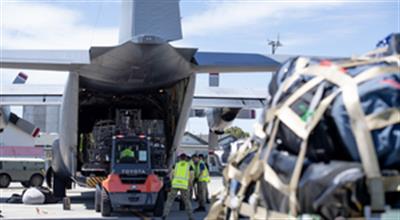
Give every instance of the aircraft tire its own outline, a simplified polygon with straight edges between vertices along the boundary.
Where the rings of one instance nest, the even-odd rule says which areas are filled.
[[[55,174],[53,177],[53,188],[54,196],[60,198],[64,198],[66,195],[66,181],[63,179],[59,177]]]

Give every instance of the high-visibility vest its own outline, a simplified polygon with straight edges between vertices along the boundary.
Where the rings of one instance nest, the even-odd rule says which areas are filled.
[[[186,161],[180,161],[175,164],[174,174],[172,182],[172,188],[182,189],[187,190],[189,185],[190,171],[190,166],[188,162]]]
[[[192,160],[190,160],[189,163],[193,170],[195,171],[196,167],[194,161]]]
[[[127,148],[123,150],[120,155],[120,158],[126,157],[130,157],[133,158],[134,156],[134,151],[130,150],[132,149]]]
[[[196,170],[196,177],[197,177],[199,182],[210,182],[210,179],[209,172],[205,163],[203,160],[200,160],[197,165]],[[204,165],[204,169],[202,173],[200,170],[200,164],[203,164]]]

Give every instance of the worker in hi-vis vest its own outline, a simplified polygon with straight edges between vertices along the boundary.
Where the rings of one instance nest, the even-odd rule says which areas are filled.
[[[193,170],[187,160],[187,156],[184,152],[179,155],[179,161],[175,164],[171,173],[172,175],[171,180],[172,178],[172,188],[168,195],[166,203],[165,203],[163,215],[162,219],[166,219],[170,211],[170,209],[176,197],[178,192],[180,192],[181,198],[183,200],[186,212],[190,220],[194,220],[192,211],[191,200],[189,193],[189,188],[192,183],[194,176]]]
[[[209,176],[211,174],[209,173],[210,171],[209,165],[206,158],[205,158],[203,154],[199,154],[198,156],[200,161],[203,161],[207,169],[208,173]],[[204,188],[206,189],[206,194],[205,199],[206,197],[206,203],[210,204],[208,203],[210,203],[209,196],[209,194],[208,187]],[[207,182],[210,182],[210,178],[209,181]]]
[[[133,147],[127,147],[122,151],[121,151],[120,155],[120,159],[125,158],[134,158],[135,154],[134,156],[134,152],[131,148]]]
[[[197,179],[198,197],[199,207],[194,210],[196,212],[206,211],[205,205],[207,198],[207,190],[208,192],[207,186],[210,181],[210,178],[208,169],[205,162],[200,158],[205,158],[199,155],[197,163],[195,160],[196,167],[195,172],[195,178]]]

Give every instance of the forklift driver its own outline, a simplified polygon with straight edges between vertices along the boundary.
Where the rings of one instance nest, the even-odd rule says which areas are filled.
[[[121,150],[120,156],[120,160],[123,161],[131,161],[135,159],[135,154],[133,150],[132,151],[132,146],[130,146],[126,147],[122,152]]]

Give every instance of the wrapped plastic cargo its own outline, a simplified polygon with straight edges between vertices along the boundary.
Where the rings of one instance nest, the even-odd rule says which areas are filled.
[[[400,208],[400,69],[399,42],[400,34],[393,34],[375,52],[357,58],[332,60],[298,57],[288,61],[274,76],[269,87],[271,97],[254,134],[231,158],[224,172],[224,182],[227,186],[213,205],[206,219],[237,219],[241,217],[256,219],[296,218],[301,215],[316,215],[325,219],[358,217],[385,212],[387,208]]]

